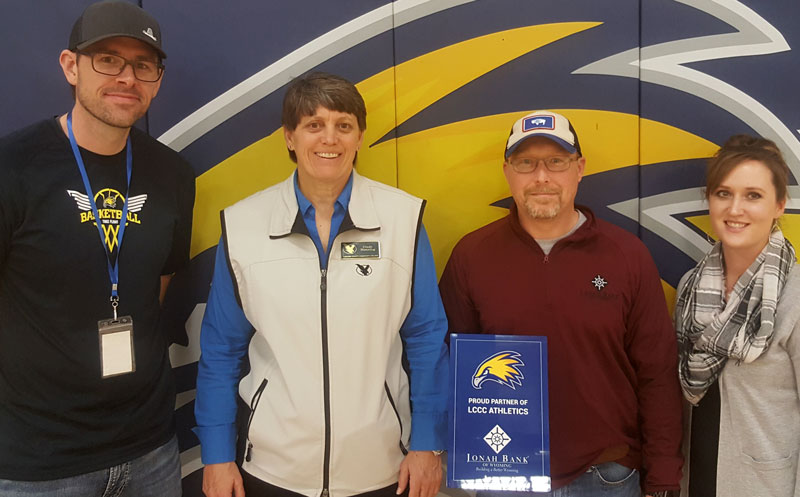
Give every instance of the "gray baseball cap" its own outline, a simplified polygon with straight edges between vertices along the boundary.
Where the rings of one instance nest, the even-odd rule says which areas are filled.
[[[141,41],[155,49],[163,60],[167,57],[162,48],[161,30],[159,24],[152,16],[136,5],[123,0],[109,0],[95,3],[86,8],[73,26],[69,41],[69,50],[83,49],[96,42],[113,37],[130,37]]]

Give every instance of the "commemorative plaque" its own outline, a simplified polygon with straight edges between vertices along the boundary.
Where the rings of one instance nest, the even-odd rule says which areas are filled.
[[[452,488],[475,490],[489,490],[547,492],[551,491],[546,337],[472,334],[452,334],[450,341],[451,395],[447,476],[447,485]]]

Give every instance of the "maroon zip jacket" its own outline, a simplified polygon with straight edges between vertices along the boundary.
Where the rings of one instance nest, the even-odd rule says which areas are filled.
[[[588,219],[574,234],[559,241],[547,256],[519,223],[515,205],[508,216],[466,235],[455,247],[439,283],[451,333],[527,334],[547,336],[548,343],[551,467],[554,488],[562,487],[581,475],[608,449],[627,445],[628,453],[616,462],[642,471],[645,492],[679,489],[683,459],[680,452],[682,428],[681,396],[677,376],[677,345],[656,266],[641,240],[620,228],[596,218],[588,208],[579,207]]]

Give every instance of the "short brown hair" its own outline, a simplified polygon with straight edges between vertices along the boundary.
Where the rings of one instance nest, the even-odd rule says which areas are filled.
[[[744,161],[751,160],[763,163],[770,170],[772,177],[772,181],[776,191],[776,198],[779,202],[787,198],[787,186],[790,173],[789,169],[778,146],[771,140],[742,134],[730,137],[708,162],[706,174],[706,186],[705,193],[706,199],[716,190],[732,170]]]
[[[361,132],[366,131],[366,107],[363,99],[353,83],[339,76],[322,72],[315,72],[297,78],[291,82],[284,97],[282,115],[282,126],[287,130],[294,131],[303,117],[314,115],[317,108],[321,106],[330,110],[352,114],[356,117]],[[293,150],[289,150],[289,154],[292,160],[296,162],[296,155]]]

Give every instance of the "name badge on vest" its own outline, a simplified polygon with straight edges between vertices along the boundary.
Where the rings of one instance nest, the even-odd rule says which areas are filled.
[[[98,321],[99,338],[101,361],[102,377],[106,378],[135,372],[135,361],[133,343],[133,324],[131,316],[122,316],[117,319],[109,319]]]
[[[367,242],[342,242],[341,247],[341,255],[342,259],[380,258],[380,243],[377,241],[371,241]]]

